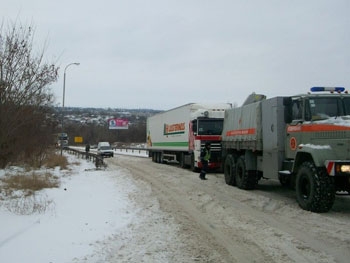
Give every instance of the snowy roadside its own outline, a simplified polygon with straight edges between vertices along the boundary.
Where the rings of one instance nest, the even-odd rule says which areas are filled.
[[[119,262],[129,262],[131,258],[133,262],[144,259],[145,251],[157,250],[156,257],[148,253],[149,262],[162,262],[167,256],[166,247],[163,247],[162,232],[168,238],[175,236],[176,225],[170,223],[165,226],[156,226],[157,222],[165,220],[155,197],[145,200],[145,208],[139,206],[131,201],[129,197],[140,192],[128,174],[128,170],[102,170],[96,171],[93,163],[81,159],[77,160],[74,156],[68,156],[70,164],[69,170],[52,170],[53,173],[61,178],[61,184],[59,188],[47,189],[36,194],[34,199],[46,205],[45,212],[39,214],[21,215],[11,213],[7,208],[11,200],[0,200],[0,254],[1,262]],[[158,241],[154,242],[150,237],[157,228],[161,229]],[[135,235],[134,230],[146,232],[134,240]],[[143,189],[142,194],[147,198],[149,193]],[[4,176],[5,171],[1,170],[0,176]],[[143,227],[147,223],[149,230]]]

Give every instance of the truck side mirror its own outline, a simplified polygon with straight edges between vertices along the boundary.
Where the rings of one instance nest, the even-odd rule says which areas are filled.
[[[197,120],[193,120],[192,123],[192,132],[195,134],[197,134]]]
[[[291,123],[293,119],[292,116],[292,98],[290,97],[285,97],[284,99],[283,97],[284,113],[284,119],[286,123]]]

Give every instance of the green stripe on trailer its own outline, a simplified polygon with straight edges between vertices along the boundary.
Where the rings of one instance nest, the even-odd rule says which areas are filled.
[[[185,146],[187,147],[189,145],[188,142],[154,142],[153,141],[152,146],[161,146],[176,147],[181,147]]]

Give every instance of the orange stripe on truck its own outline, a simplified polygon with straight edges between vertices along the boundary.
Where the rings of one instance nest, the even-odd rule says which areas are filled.
[[[287,128],[287,132],[314,132],[333,131],[346,131],[350,130],[350,127],[346,126],[337,125],[331,124],[305,124],[301,125],[289,125]]]
[[[256,129],[254,128],[250,128],[246,129],[232,130],[226,132],[226,136],[230,136],[247,135],[252,135],[256,133]]]

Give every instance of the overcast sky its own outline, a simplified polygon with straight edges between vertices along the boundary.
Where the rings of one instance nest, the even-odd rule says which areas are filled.
[[[62,105],[64,67],[73,62],[80,62],[79,66],[72,65],[67,68],[65,106],[92,107],[169,109],[191,102],[217,103],[228,102],[240,105],[251,92],[261,93],[271,97],[307,92],[311,86],[344,86],[350,90],[350,0],[160,0],[62,0],[58,1],[40,0],[2,0],[0,10],[3,22],[18,21],[25,25],[33,24],[36,28],[35,43],[41,47],[47,40],[48,46],[45,53],[49,61],[55,61],[60,68],[58,82],[52,86],[58,105]]]

